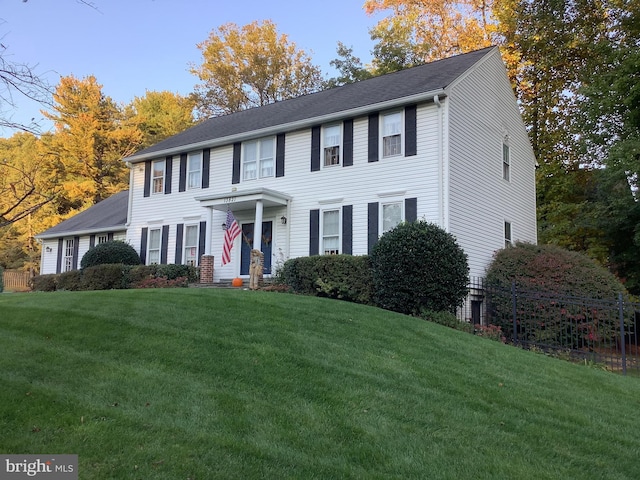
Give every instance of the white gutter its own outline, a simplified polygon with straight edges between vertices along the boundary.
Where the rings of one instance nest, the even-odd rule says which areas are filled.
[[[40,240],[46,240],[56,238],[78,236],[82,236],[101,233],[108,233],[113,232],[126,231],[126,225],[114,225],[112,226],[102,227],[98,228],[82,230],[73,230],[69,231],[59,232],[48,234],[38,234],[33,237]]]
[[[190,144],[183,145],[139,155],[134,155],[124,158],[125,162],[135,163],[164,156],[173,155],[187,151],[228,145],[240,141],[272,135],[279,133],[298,130],[344,118],[362,116],[377,111],[389,109],[402,105],[417,102],[432,100],[437,96],[446,97],[445,90],[441,88],[433,91],[421,93],[347,110],[340,111],[296,121],[244,132],[223,137]]]

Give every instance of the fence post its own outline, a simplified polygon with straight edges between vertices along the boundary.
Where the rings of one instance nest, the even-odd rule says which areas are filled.
[[[626,359],[625,330],[624,329],[624,307],[623,296],[620,292],[618,298],[619,309],[620,331],[621,341],[621,345],[622,365],[623,375],[626,375],[627,364]]]
[[[518,341],[517,330],[517,306],[516,287],[515,278],[512,282],[511,295],[512,293],[512,309],[513,331],[513,341],[515,345]]]

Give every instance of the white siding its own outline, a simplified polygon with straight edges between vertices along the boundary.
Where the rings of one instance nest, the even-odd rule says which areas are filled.
[[[507,76],[497,48],[450,89],[446,102],[448,110],[449,132],[448,147],[449,169],[449,229],[469,256],[471,276],[483,276],[494,252],[504,247],[504,221],[512,222],[513,240],[536,242],[535,181],[535,159]],[[505,133],[509,138],[511,157],[511,181],[502,180],[502,146]]]

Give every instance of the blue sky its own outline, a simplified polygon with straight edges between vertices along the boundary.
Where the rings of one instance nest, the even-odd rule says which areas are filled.
[[[119,103],[128,103],[136,96],[143,96],[146,90],[155,91],[166,90],[182,94],[189,94],[199,79],[188,71],[190,63],[201,64],[201,54],[196,44],[205,40],[213,29],[229,21],[242,26],[253,21],[269,19],[301,49],[306,51],[328,77],[336,73],[328,63],[335,58],[338,40],[354,48],[354,53],[367,63],[373,46],[368,33],[379,17],[368,17],[362,7],[364,0],[325,0],[321,2],[286,0],[90,0],[93,9],[76,0],[0,0],[0,43],[4,46],[3,57],[17,63],[26,63],[55,86],[61,76],[73,75],[80,78],[93,74],[103,86],[103,92]],[[32,117],[42,121],[41,107],[16,95],[14,100],[18,107],[8,112],[14,122],[28,123]],[[0,136],[10,137],[14,132],[0,129]],[[49,124],[40,122],[47,130]]]

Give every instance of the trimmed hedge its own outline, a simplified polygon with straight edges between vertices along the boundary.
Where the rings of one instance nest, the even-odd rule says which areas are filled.
[[[128,274],[131,267],[123,264],[103,264],[85,268],[81,271],[82,275],[82,290],[98,290],[125,289],[129,287]]]
[[[277,282],[287,285],[296,293],[339,299],[358,303],[371,304],[372,285],[369,256],[337,255],[317,255],[308,257],[301,257],[287,260],[278,272]]]
[[[434,224],[423,221],[404,222],[384,234],[374,246],[371,255],[371,266],[375,304],[382,308],[409,315],[418,315],[424,310],[453,312],[463,301],[467,294],[467,289],[469,270],[467,256],[451,234]]]
[[[106,264],[140,265],[141,261],[139,255],[133,247],[125,242],[121,241],[110,241],[96,245],[88,250],[84,255],[81,261],[80,265],[83,269],[89,267]]]

